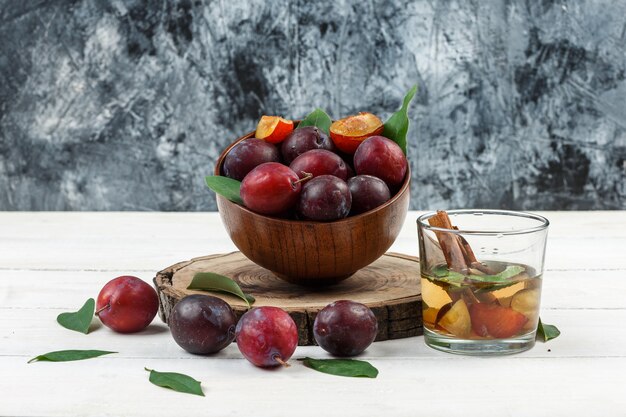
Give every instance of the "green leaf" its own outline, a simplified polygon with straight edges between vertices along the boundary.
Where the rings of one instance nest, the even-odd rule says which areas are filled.
[[[434,278],[426,276],[428,280],[436,284],[444,283],[452,285],[458,287],[465,281],[466,277],[462,274],[454,271],[450,271],[446,266],[441,265],[436,267],[432,270],[432,274],[435,276]]]
[[[255,301],[253,296],[244,293],[236,282],[229,277],[215,273],[209,272],[201,272],[195,274],[187,289],[229,293],[238,297],[245,301],[248,307]]]
[[[433,273],[437,278],[441,278],[451,282],[460,282],[465,280],[466,276],[460,273],[453,271],[449,270],[446,266],[438,266],[433,269]]]
[[[473,274],[469,275],[469,278],[474,281],[484,282],[489,283],[496,283],[508,280],[516,276],[525,271],[524,267],[517,265],[508,265],[503,271],[497,274],[491,275],[475,275]]]
[[[298,360],[302,361],[305,366],[320,372],[339,376],[376,378],[379,373],[377,369],[369,363],[365,361],[349,359],[315,359],[307,357]]]
[[[537,331],[536,336],[537,339],[543,342],[546,342],[559,336],[561,333],[556,326],[542,323],[541,319],[539,319]]]
[[[87,359],[93,358],[108,354],[117,353],[117,352],[97,350],[63,350],[61,351],[56,351],[43,354],[35,357],[29,360],[28,363],[39,361],[61,362],[82,360]]]
[[[240,193],[241,182],[234,179],[222,176],[206,176],[205,181],[207,185],[211,190],[220,195],[235,203],[239,204],[243,204]]]
[[[476,295],[477,294],[496,291],[502,289],[515,285],[519,283],[519,281],[508,281],[510,282],[498,283],[493,283],[491,284],[487,283],[487,285],[482,285],[477,289],[474,291]]]
[[[79,310],[75,312],[66,312],[62,313],[57,316],[57,322],[62,326],[70,330],[77,331],[88,335],[90,325],[95,311],[95,302],[93,298],[89,298]]]
[[[201,387],[201,382],[196,380],[193,378],[184,374],[168,372],[160,372],[146,368],[143,369],[150,372],[149,381],[155,385],[162,387],[171,389],[175,391],[185,393],[202,396],[205,396]]]
[[[328,135],[330,134],[330,128],[332,121],[328,114],[324,110],[317,108],[303,119],[298,125],[297,128],[308,126],[313,126],[317,127]]]
[[[256,301],[255,297],[250,294],[244,293],[243,293],[248,306],[249,307]],[[212,289],[214,290],[203,290],[205,291],[217,293],[226,294],[234,294],[230,292],[231,291]],[[237,294],[234,295],[236,295],[240,298],[242,297],[241,296]]]
[[[397,143],[406,155],[407,151],[407,147],[406,138],[409,126],[408,107],[410,103],[417,91],[417,85],[414,85],[409,91],[404,98],[402,107],[397,111],[384,123],[383,136],[388,138]]]
[[[500,273],[492,275],[477,275],[471,274],[467,276],[457,272],[451,271],[444,265],[440,265],[432,269],[433,277],[425,277],[437,285],[448,284],[455,287],[460,287],[464,285],[472,285],[477,286],[476,283],[480,283],[480,286],[474,291],[481,293],[493,291],[515,285],[518,281],[508,281],[512,278],[525,271],[525,268],[517,265],[509,265]],[[473,285],[468,280],[474,281]]]

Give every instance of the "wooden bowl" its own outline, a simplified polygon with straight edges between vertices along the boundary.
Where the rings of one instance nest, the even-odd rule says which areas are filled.
[[[360,269],[372,263],[384,254],[394,242],[404,223],[410,201],[410,170],[408,170],[405,179],[400,189],[389,201],[375,209],[362,214],[331,222],[321,222],[281,219],[258,214],[217,194],[217,205],[223,223],[233,242],[245,256],[258,265],[269,270],[280,278],[292,283],[304,285],[324,285],[336,283],[347,278]],[[214,171],[215,175],[221,175],[223,162],[226,155],[236,144],[243,140],[254,136],[254,131],[237,140],[223,151],[218,160]]]

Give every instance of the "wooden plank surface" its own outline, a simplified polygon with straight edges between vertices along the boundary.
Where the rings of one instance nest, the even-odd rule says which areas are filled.
[[[545,212],[551,221],[542,304],[542,318],[559,326],[563,336],[519,355],[496,358],[474,358],[448,355],[425,347],[422,337],[375,343],[362,356],[381,370],[376,380],[337,378],[309,370],[294,360],[292,368],[275,371],[258,370],[243,359],[234,344],[211,358],[192,356],[178,347],[158,318],[146,331],[136,335],[118,335],[94,322],[95,329],[89,336],[67,331],[55,323],[57,313],[79,307],[87,297],[95,297],[102,285],[115,276],[130,272],[149,282],[157,271],[182,259],[235,250],[215,213],[0,213],[0,416],[89,416],[110,415],[143,416],[192,415],[321,416],[436,415],[529,416],[626,415],[626,348],[626,212]],[[175,393],[149,384],[144,367],[187,373],[203,381],[206,399]],[[25,364],[28,358],[54,349],[91,348],[120,351],[116,355],[82,362]],[[405,226],[391,250],[412,255],[417,255],[416,212],[409,212]],[[327,357],[318,347],[297,347],[295,358],[306,356]]]

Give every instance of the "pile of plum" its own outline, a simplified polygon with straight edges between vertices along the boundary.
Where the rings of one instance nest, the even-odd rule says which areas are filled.
[[[277,307],[267,306],[253,308],[245,313],[237,322],[234,312],[226,302],[216,297],[205,295],[189,295],[176,304],[169,319],[169,325],[173,338],[182,348],[191,353],[204,355],[214,353],[222,349],[235,340],[242,355],[256,366],[263,367],[286,366],[288,360],[294,353],[298,343],[298,331],[295,322],[285,311]],[[314,323],[314,336],[316,341],[323,349],[336,356],[355,356],[364,351],[375,339],[378,327],[376,319],[372,311],[366,305],[346,300],[341,300],[330,304],[319,312]]]
[[[380,135],[383,129],[383,123],[378,117],[370,113],[360,113],[331,123],[329,136],[317,126],[294,127],[294,122],[277,116],[263,116],[259,122],[254,137],[243,140],[233,147],[224,158],[222,170],[223,175],[242,182],[240,194],[245,206],[256,213],[273,216],[319,221],[333,221],[372,210],[389,200],[401,187],[407,171],[407,160],[401,148],[393,141]]]
[[[177,344],[190,353],[204,355],[215,353],[223,349],[235,340],[242,355],[256,366],[265,367],[286,366],[289,359],[294,353],[298,343],[298,328],[288,313],[278,307],[266,306],[249,309],[238,321],[233,310],[228,303],[214,296],[194,294],[185,297],[174,306],[168,322],[172,336]],[[375,339],[378,329],[376,317],[367,306],[353,301],[341,300],[330,304],[319,312],[314,322],[313,332],[316,343],[334,356],[355,356],[364,351]],[[158,308],[158,297],[154,289],[145,282],[135,276],[120,276],[108,282],[98,295],[96,314],[104,325],[119,333],[134,333],[145,329],[156,315]]]

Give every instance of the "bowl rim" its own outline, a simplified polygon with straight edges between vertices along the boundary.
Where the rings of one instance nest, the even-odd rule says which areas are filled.
[[[410,192],[411,172],[411,168],[407,157],[407,170],[400,189],[386,202],[381,205],[370,210],[353,216],[348,216],[342,219],[327,222],[321,221],[304,220],[286,219],[264,215],[252,211],[242,205],[235,203],[216,193],[216,199],[221,199],[229,204],[236,206],[241,210],[251,215],[272,221],[283,222],[292,222],[303,226],[310,225],[327,225],[348,223],[356,221],[364,217],[370,216],[384,209],[393,204],[399,199],[408,191]],[[254,137],[255,131],[251,131],[235,140],[221,152],[217,160],[213,171],[213,175],[222,175],[221,170],[225,157],[232,148],[242,141]]]

